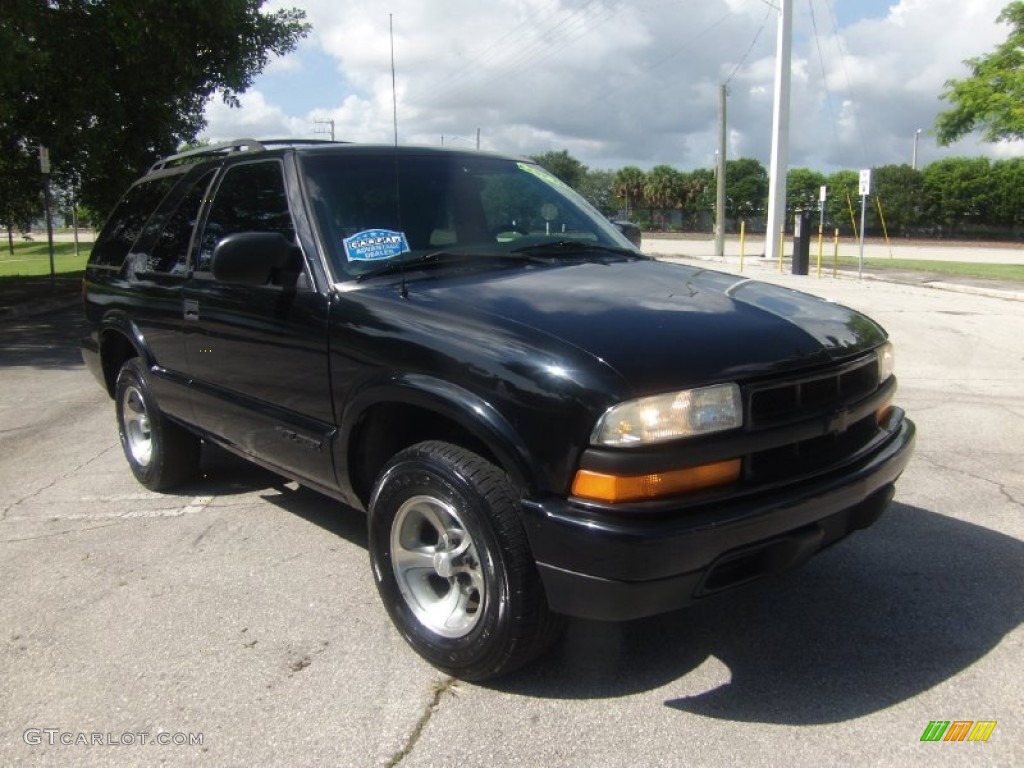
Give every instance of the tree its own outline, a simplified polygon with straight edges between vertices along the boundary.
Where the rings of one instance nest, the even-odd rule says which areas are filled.
[[[615,210],[613,190],[613,183],[614,175],[612,171],[604,170],[587,170],[577,190],[596,208],[603,214],[607,216],[613,214]]]
[[[758,216],[765,210],[769,185],[768,172],[758,160],[750,158],[742,158],[734,160],[726,160],[726,171],[727,217],[734,219],[748,219]]]
[[[939,114],[936,123],[936,134],[940,144],[947,145],[978,128],[983,129],[983,139],[991,142],[1024,138],[1024,50],[1024,0],[1008,3],[996,20],[1010,25],[1009,37],[990,54],[964,61],[971,70],[971,76],[962,80],[949,80],[941,97],[953,105],[952,109]]]
[[[653,208],[660,209],[661,217],[661,228],[666,228],[665,214],[667,210],[680,208],[685,194],[683,175],[680,172],[668,165],[663,164],[655,167],[647,174],[644,190],[644,195]]]
[[[1024,158],[1012,158],[995,161],[991,167],[991,183],[993,192],[992,223],[1006,227],[1014,227],[1024,223]]]
[[[43,209],[41,177],[38,170],[38,161],[20,152],[15,148],[0,152],[0,223],[6,230],[9,251],[13,254],[13,231],[26,228],[29,221],[41,213]]]
[[[538,163],[570,187],[577,189],[583,181],[588,170],[586,166],[563,149],[559,151],[551,151],[538,155],[531,156],[531,159]]]
[[[5,57],[0,76],[0,146],[25,158],[33,156],[39,144],[49,147],[55,175],[77,173],[82,180],[81,197],[88,206],[108,211],[131,179],[160,156],[172,152],[179,144],[193,141],[204,125],[203,110],[209,98],[218,93],[232,105],[273,56],[289,52],[309,28],[300,9],[261,13],[261,0],[52,0],[5,0],[0,42]]]
[[[704,229],[713,216],[715,204],[716,192],[715,174],[713,170],[704,168],[698,168],[684,175],[685,194],[682,205],[687,227],[694,230]]]
[[[868,212],[869,217],[867,225],[870,230],[881,231],[881,223],[878,212],[880,206],[888,233],[906,233],[907,228],[917,226],[920,220],[924,199],[922,177],[921,172],[906,164],[881,166],[872,170],[872,194],[874,198]]]
[[[826,180],[824,174],[804,168],[793,168],[788,171],[786,197],[787,210],[790,215],[798,211],[806,212],[817,211],[819,207],[820,195],[820,188],[825,185]]]
[[[641,169],[635,166],[627,166],[616,172],[613,181],[613,190],[616,197],[624,202],[625,214],[629,218],[633,209],[640,206],[643,202],[644,187],[646,182],[645,174]]]
[[[844,169],[833,173],[826,177],[825,183],[828,188],[828,195],[826,203],[826,220],[833,226],[848,234],[853,234],[859,227],[859,175],[858,171]]]
[[[990,162],[986,157],[973,158],[948,158],[929,164],[922,172],[926,216],[933,222],[955,231],[969,224],[986,223],[991,219],[992,203],[991,172]]]

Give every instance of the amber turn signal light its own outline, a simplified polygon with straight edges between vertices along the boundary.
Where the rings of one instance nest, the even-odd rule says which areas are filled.
[[[576,474],[572,488],[573,495],[583,499],[612,503],[647,500],[686,493],[736,482],[740,478],[741,459],[731,459],[697,466],[657,473],[627,476],[606,474],[587,470],[579,470]]]

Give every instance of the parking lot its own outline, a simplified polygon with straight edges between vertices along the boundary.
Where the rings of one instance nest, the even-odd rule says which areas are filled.
[[[83,329],[75,307],[0,323],[0,765],[578,766],[775,765],[1024,765],[1024,471],[1024,300],[871,280],[783,276],[759,263],[751,275],[798,287],[865,311],[887,328],[896,344],[901,405],[918,424],[918,448],[889,512],[877,523],[793,573],[675,614],[624,624],[573,621],[553,653],[514,676],[483,687],[450,680],[423,663],[393,631],[370,578],[362,514],[217,451],[204,453],[205,478],[175,495],[152,494],[135,483],[120,451],[111,402],[82,367],[76,342]],[[997,721],[988,742],[922,742],[920,737],[931,720]]]

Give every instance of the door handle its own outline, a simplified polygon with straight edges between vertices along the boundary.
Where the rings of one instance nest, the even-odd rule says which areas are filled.
[[[190,299],[184,299],[183,313],[185,321],[199,321],[199,304],[198,300]]]

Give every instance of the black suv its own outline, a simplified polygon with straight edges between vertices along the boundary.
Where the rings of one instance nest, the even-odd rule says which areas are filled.
[[[557,635],[564,615],[619,621],[665,612],[787,568],[879,518],[912,451],[915,427],[896,406],[892,348],[879,325],[852,310],[770,284],[647,258],[576,193],[533,162],[478,152],[248,140],[189,152],[160,161],[128,191],[98,236],[85,277],[85,362],[114,400],[121,440],[130,469],[145,487],[161,491],[196,476],[202,440],[214,443],[368,513],[370,561],[383,603],[408,643],[433,665],[465,679],[484,679],[515,668],[541,652]]]

